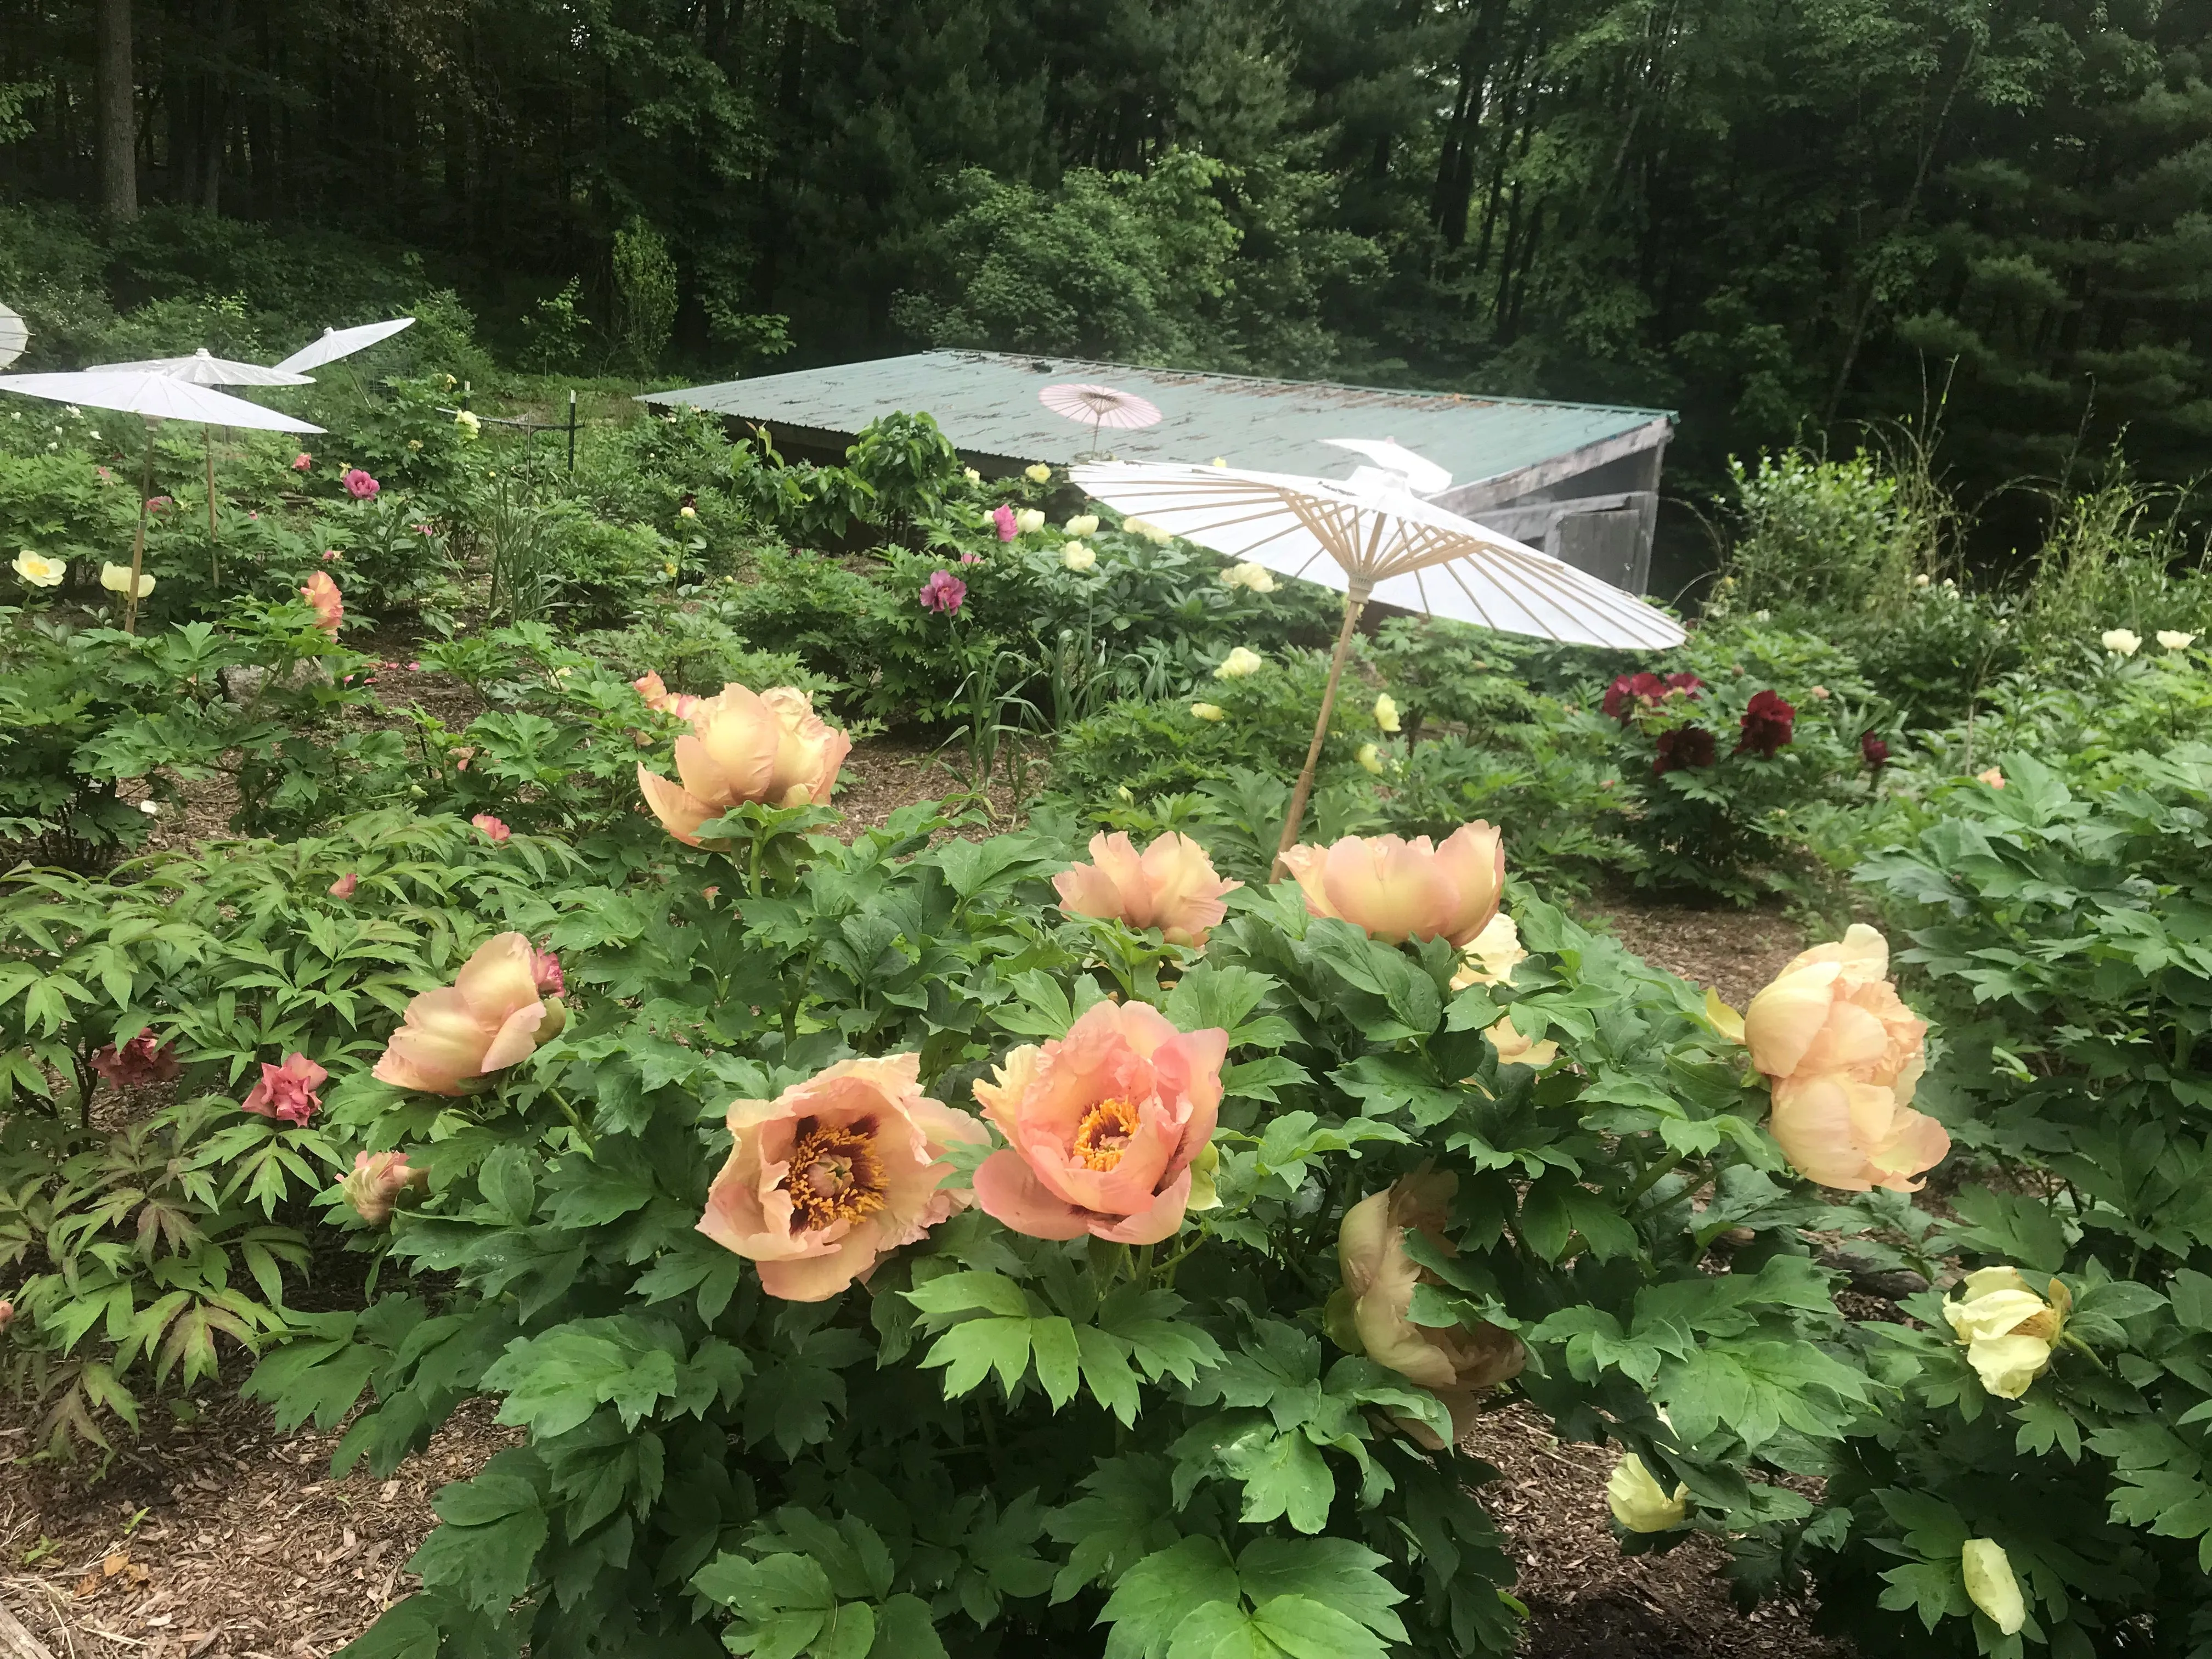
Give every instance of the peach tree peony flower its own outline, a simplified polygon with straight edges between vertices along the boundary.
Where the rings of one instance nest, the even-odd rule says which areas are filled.
[[[1994,789],[2002,790],[2007,785],[2001,769],[1997,767],[1993,766],[1976,775],[1976,780]]]
[[[975,1200],[984,1211],[1018,1233],[1048,1240],[1093,1237],[1133,1246],[1158,1243],[1178,1231],[1191,1197],[1193,1162],[1208,1146],[1216,1121],[1228,1035],[1219,1028],[1182,1033],[1148,1004],[1104,1001],[1087,1010],[1060,1040],[1014,1048],[997,1067],[994,1079],[973,1085],[987,1116],[1010,1143],[984,1161],[975,1174]]]
[[[345,1201],[370,1225],[381,1225],[390,1219],[400,1195],[410,1188],[421,1189],[428,1186],[428,1172],[410,1168],[404,1151],[357,1152],[353,1170],[342,1182],[340,1189]]]
[[[317,613],[317,626],[334,639],[337,637],[343,614],[343,608],[341,591],[330,575],[317,570],[299,591],[304,599]]]
[[[852,742],[847,734],[830,727],[812,710],[810,695],[788,686],[758,694],[732,682],[714,698],[701,700],[690,714],[691,731],[678,738],[674,751],[681,787],[640,765],[637,776],[647,803],[672,836],[693,847],[702,845],[696,833],[701,825],[743,803],[757,801],[781,807],[827,804]]]
[[[947,616],[957,614],[964,603],[968,590],[965,582],[942,568],[933,572],[919,592],[919,602],[923,610],[937,611]]]
[[[2069,1291],[2056,1278],[2049,1281],[2050,1300],[2035,1294],[2015,1267],[2001,1266],[1981,1268],[1965,1276],[1962,1297],[1945,1303],[1943,1312],[1987,1393],[1997,1398],[2017,1401],[2049,1366],[2073,1304]]]
[[[738,1100],[726,1114],[734,1146],[712,1186],[697,1230],[731,1251],[757,1262],[764,1291],[785,1301],[819,1302],[868,1277],[879,1259],[969,1206],[969,1193],[938,1185],[954,1167],[941,1156],[949,1142],[984,1142],[987,1133],[975,1118],[921,1093],[919,1054],[910,1054],[841,1062],[784,1091],[775,1100]]]
[[[1518,1337],[1486,1322],[1469,1328],[1416,1325],[1407,1317],[1416,1287],[1436,1276],[1413,1261],[1403,1238],[1407,1228],[1418,1229],[1433,1247],[1448,1256],[1457,1251],[1443,1231],[1458,1177],[1450,1172],[1425,1170],[1402,1177],[1386,1191],[1370,1195],[1348,1208],[1340,1225],[1339,1258],[1343,1285],[1329,1300],[1327,1318],[1331,1340],[1399,1373],[1434,1394],[1449,1413],[1455,1439],[1473,1426],[1478,1395],[1520,1373],[1528,1356]],[[1415,1441],[1433,1451],[1443,1443],[1427,1425],[1401,1417],[1396,1421]]]
[[[1753,1000],[1744,1016],[1745,1041],[1755,1067],[1771,1080],[1772,1101],[1769,1130],[1798,1172],[1822,1184],[1846,1190],[1917,1190],[1919,1176],[1947,1155],[1950,1140],[1940,1124],[1909,1107],[1921,1068],[1925,1024],[1905,1006],[1887,980],[1887,943],[1877,930],[1855,923],[1841,940],[1802,951]]]
[[[511,838],[512,830],[502,821],[491,814],[477,814],[471,817],[471,823],[495,844],[503,843]]]
[[[1211,928],[1222,921],[1227,910],[1222,896],[1243,884],[1220,880],[1204,848],[1189,837],[1172,832],[1159,836],[1139,856],[1127,833],[1101,833],[1090,840],[1091,865],[1078,864],[1054,879],[1061,910],[1072,915],[1118,919],[1138,929],[1158,927],[1168,943],[1202,948]]]
[[[347,872],[336,881],[331,884],[327,891],[330,896],[343,900],[351,899],[357,889],[359,878],[356,872]]]
[[[295,1126],[305,1124],[320,1105],[318,1091],[329,1075],[325,1068],[295,1050],[279,1065],[262,1064],[260,1079],[240,1103],[241,1110]]]
[[[312,468],[313,459],[310,453],[302,452],[296,454],[295,459],[290,465],[291,470],[304,473]]]
[[[482,945],[460,970],[453,986],[422,994],[409,1002],[403,1023],[372,1071],[377,1079],[401,1088],[453,1097],[473,1091],[489,1073],[516,1064],[562,1030],[567,1016],[557,994],[561,985],[557,958],[533,949],[525,934],[507,932]]]
[[[1437,847],[1425,836],[1409,842],[1395,836],[1343,838],[1326,848],[1307,844],[1294,847],[1282,856],[1285,866],[1300,884],[1310,915],[1347,921],[1386,944],[1443,937],[1462,948],[1480,934],[1497,914],[1504,874],[1500,830],[1478,820],[1462,826]]]

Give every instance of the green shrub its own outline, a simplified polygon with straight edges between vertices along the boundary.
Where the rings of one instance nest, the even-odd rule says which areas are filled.
[[[1759,457],[1755,470],[1730,459],[1741,529],[1729,553],[1723,590],[1725,605],[1733,612],[1766,611],[1794,616],[1807,611],[1846,616],[1893,610],[1904,599],[1915,576],[1936,569],[1940,520],[1928,507],[1924,493],[1908,488],[1896,473],[1867,452],[1838,461],[1796,449]]]

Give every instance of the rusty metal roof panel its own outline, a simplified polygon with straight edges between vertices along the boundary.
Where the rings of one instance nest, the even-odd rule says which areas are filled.
[[[1324,437],[1391,438],[1449,469],[1461,484],[1513,472],[1588,447],[1648,429],[1657,442],[1672,416],[1665,410],[1263,379],[1015,354],[939,350],[645,395],[651,404],[703,408],[802,440],[844,439],[890,410],[928,411],[956,447],[975,459],[1065,465],[1091,454],[1091,428],[1048,410],[1036,398],[1042,387],[1064,382],[1100,382],[1136,393],[1156,404],[1164,418],[1152,428],[1100,434],[1100,453],[1118,459],[1203,462],[1220,455],[1237,466],[1311,474],[1338,471],[1352,459],[1319,446]]]

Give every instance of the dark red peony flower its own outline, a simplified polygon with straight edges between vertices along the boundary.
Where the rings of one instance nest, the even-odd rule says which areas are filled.
[[[112,1042],[95,1052],[90,1062],[94,1069],[117,1086],[137,1085],[171,1080],[180,1074],[181,1064],[174,1056],[174,1044],[159,1045],[151,1029],[143,1029],[119,1049]]]
[[[1601,708],[1606,715],[1626,721],[1638,706],[1655,707],[1667,694],[1668,684],[1657,675],[1647,671],[1619,677],[1609,685],[1601,700]]]
[[[1870,768],[1878,772],[1890,759],[1890,749],[1887,742],[1880,738],[1874,731],[1869,730],[1863,733],[1860,744],[1863,758]]]
[[[1670,692],[1679,692],[1694,700],[1705,684],[1694,673],[1681,672],[1665,676],[1664,684]]]
[[[1656,740],[1656,755],[1652,769],[1656,776],[1678,769],[1710,767],[1715,763],[1717,750],[1714,736],[1710,730],[1698,726],[1685,726],[1662,732]]]
[[[1771,689],[1759,691],[1753,696],[1741,721],[1741,737],[1734,752],[1739,754],[1747,751],[1768,759],[1792,742],[1796,709]]]

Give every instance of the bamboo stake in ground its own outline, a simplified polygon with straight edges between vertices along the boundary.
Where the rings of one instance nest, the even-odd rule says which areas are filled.
[[[210,584],[219,586],[219,556],[216,545],[218,539],[216,516],[215,474],[212,453],[212,428],[203,423],[209,530],[210,540]]]
[[[1278,880],[1286,872],[1285,855],[1297,842],[1304,812],[1313,787],[1319,758],[1328,732],[1333,708],[1352,636],[1372,586],[1367,580],[1352,578],[1346,595],[1344,621],[1335,644],[1322,704],[1309,751],[1291,798],[1270,878]]]
[[[124,630],[127,635],[135,634],[135,619],[138,599],[153,477],[156,420],[147,417],[147,441],[140,494],[141,503],[131,559],[129,591],[125,597]]]

